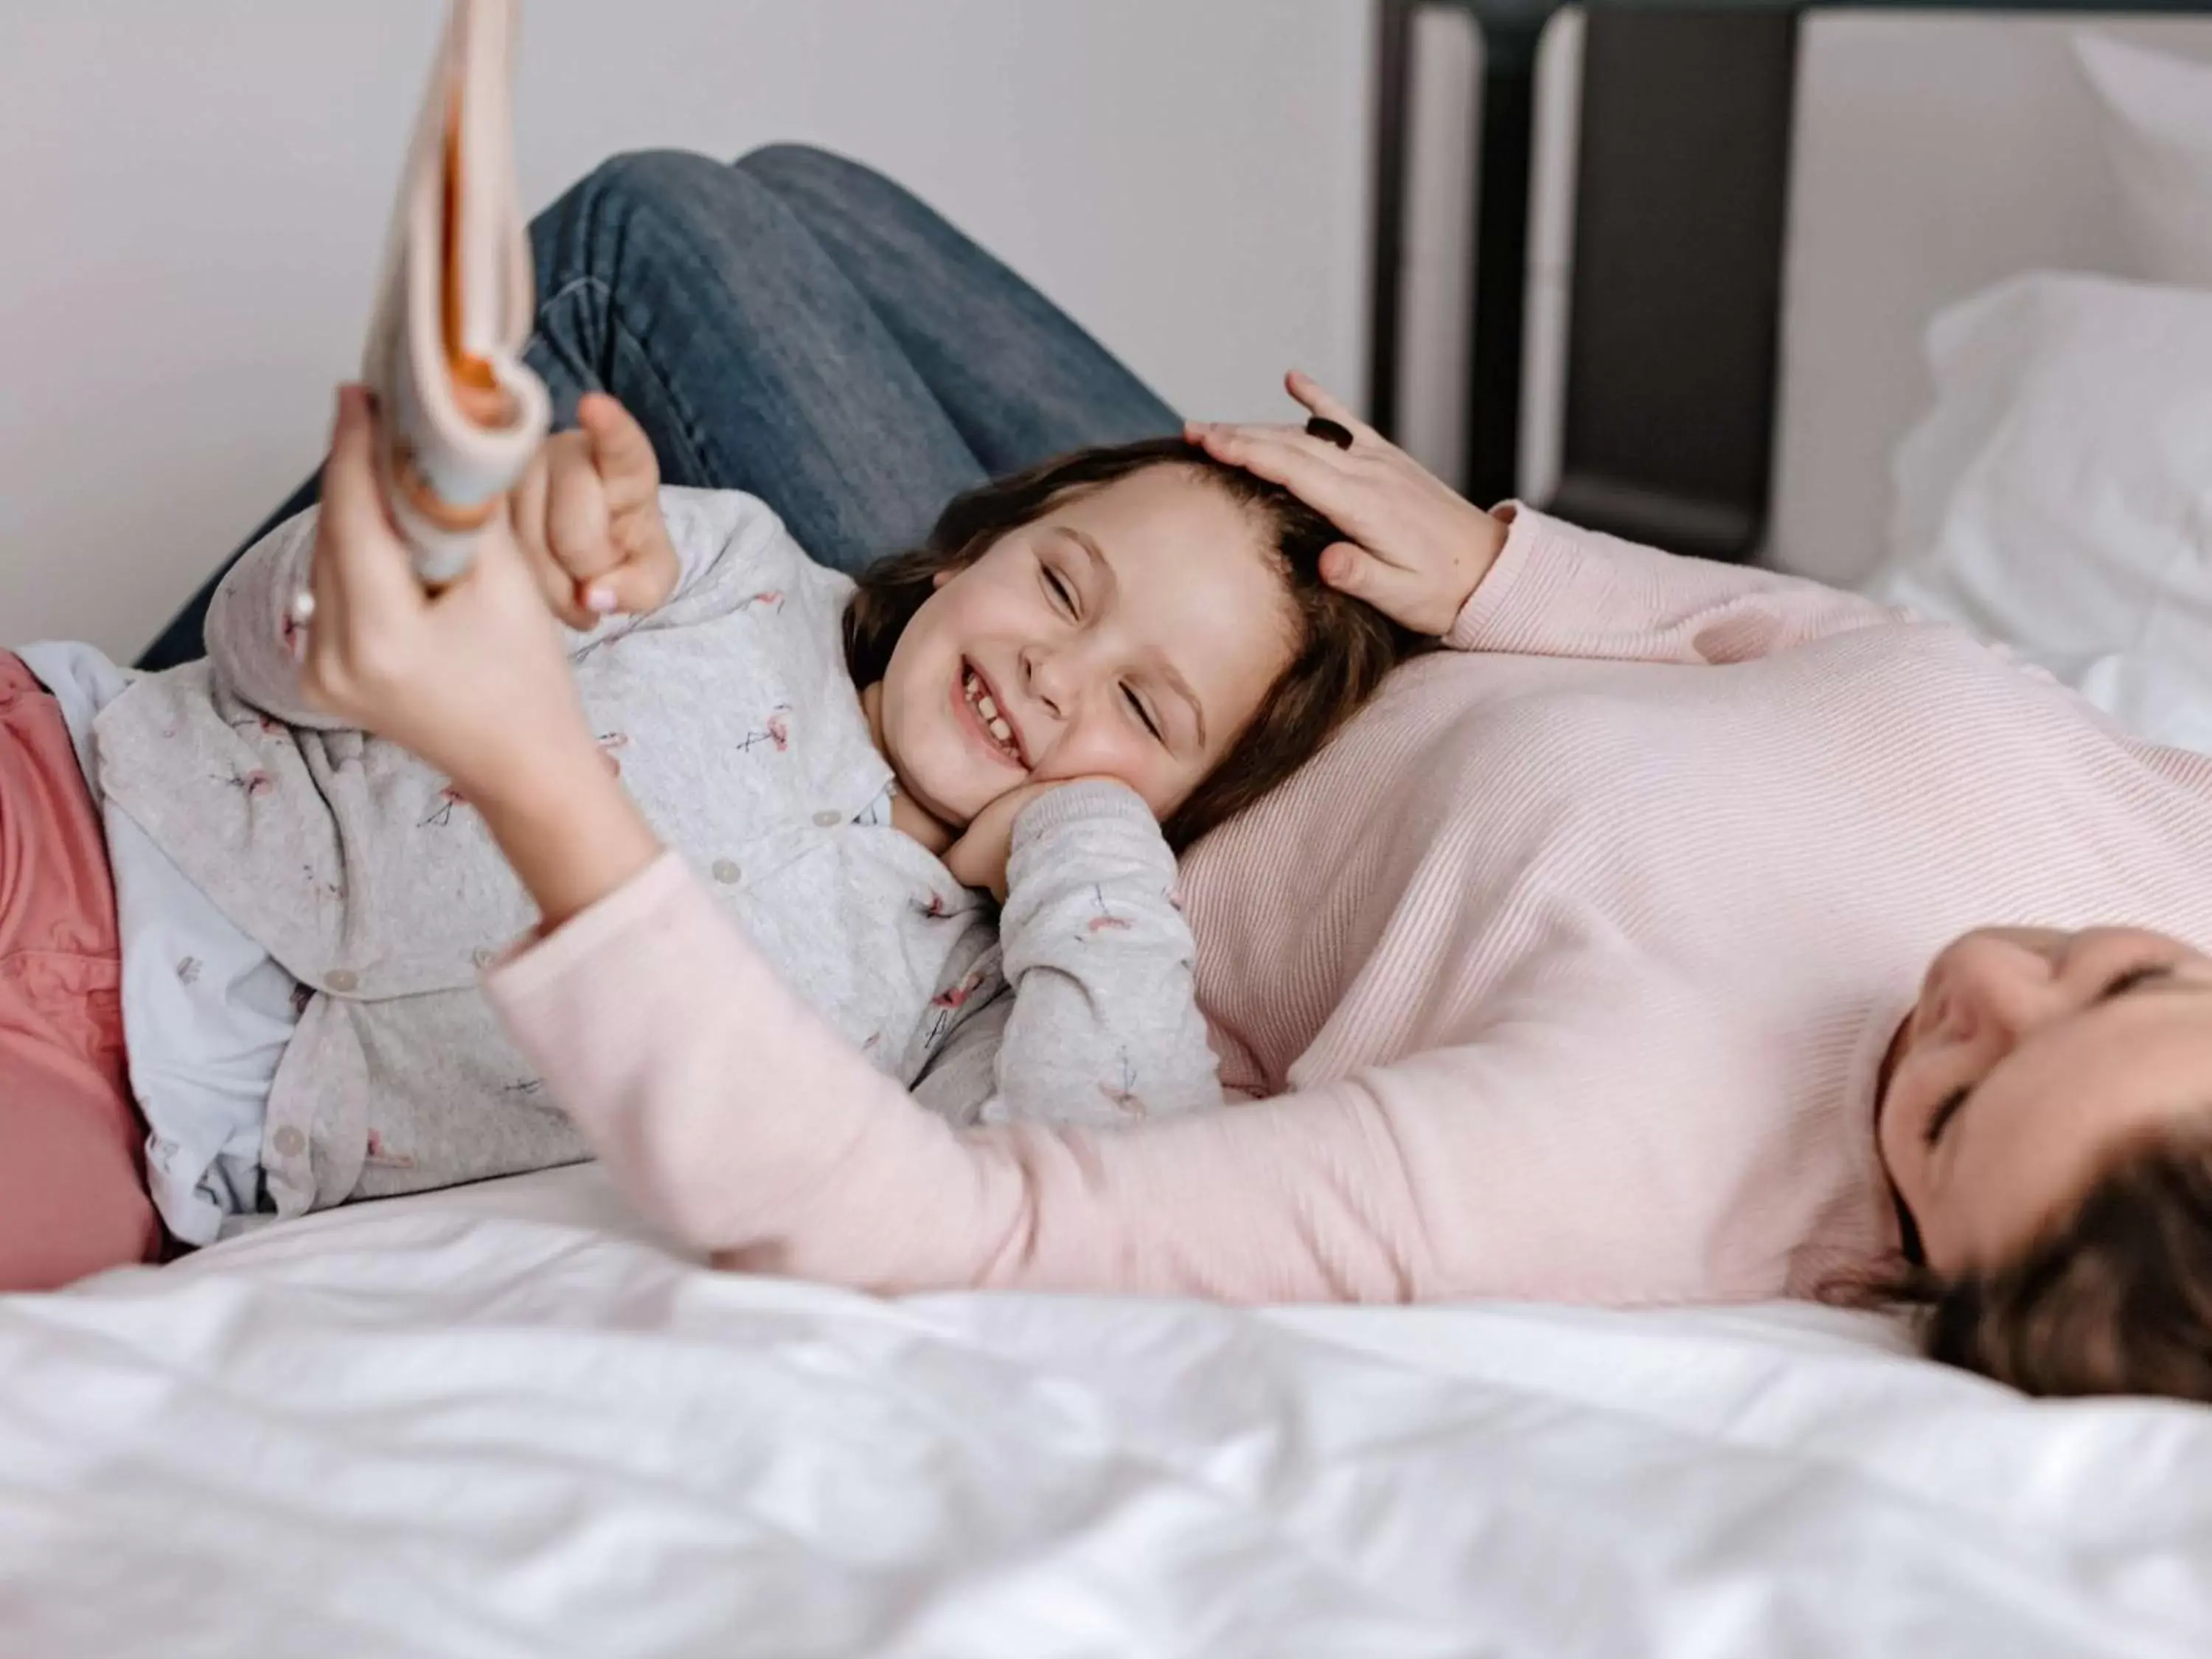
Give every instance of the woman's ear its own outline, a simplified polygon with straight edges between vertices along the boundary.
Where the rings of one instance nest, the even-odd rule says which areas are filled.
[[[951,568],[940,568],[933,574],[931,582],[933,589],[941,589],[952,577],[956,573]]]

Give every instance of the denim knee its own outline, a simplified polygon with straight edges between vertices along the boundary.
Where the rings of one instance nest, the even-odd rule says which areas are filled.
[[[839,202],[850,208],[872,200],[879,204],[890,200],[921,207],[904,187],[864,163],[817,147],[798,143],[774,143],[750,151],[733,163],[735,169],[794,201]]]
[[[649,313],[665,281],[682,282],[686,270],[699,260],[720,265],[736,245],[755,263],[766,258],[770,246],[798,228],[779,198],[769,186],[711,157],[682,150],[661,149],[622,153],[600,163],[538,216],[531,228],[542,305],[582,280],[611,285],[620,267],[626,308]]]
[[[733,165],[739,170],[770,182],[787,181],[829,184],[860,179],[881,182],[882,175],[858,161],[817,146],[794,143],[776,143],[757,148],[738,157]]]
[[[571,198],[587,198],[602,210],[641,207],[680,210],[726,196],[732,188],[731,168],[709,156],[678,149],[650,149],[620,153],[600,163],[566,194]]]

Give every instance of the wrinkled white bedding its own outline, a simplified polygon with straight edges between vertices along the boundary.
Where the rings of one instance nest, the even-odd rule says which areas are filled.
[[[886,1304],[810,1287],[708,1274],[662,1252],[626,1220],[593,1170],[334,1212],[240,1239],[171,1270],[116,1274],[65,1297],[0,1302],[0,1651],[13,1656],[760,1655],[1352,1656],[1489,1654],[2195,1654],[2212,1651],[2212,1410],[2143,1404],[2044,1407],[1905,1358],[1887,1327],[1812,1308],[1632,1316],[1513,1308],[1244,1312],[1179,1304],[963,1296]]]

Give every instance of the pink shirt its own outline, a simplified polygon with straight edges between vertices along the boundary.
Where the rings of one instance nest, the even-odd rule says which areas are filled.
[[[724,1263],[891,1291],[970,1285],[1189,1293],[1239,1301],[1512,1297],[1623,1304],[1802,1295],[1891,1251],[1895,1232],[1871,1137],[1875,1066],[1933,952],[1978,924],[2136,922],[2212,945],[2212,760],[2129,741],[2072,696],[1950,629],[1910,624],[1862,599],[1774,574],[1674,558],[1524,512],[1439,655],[1413,665],[1298,778],[1192,853],[1184,882],[1224,1080],[1272,1099],[1122,1129],[953,1129],[867,1066],[785,988],[681,864],[665,860],[489,978],[512,1033],[637,1204]]]

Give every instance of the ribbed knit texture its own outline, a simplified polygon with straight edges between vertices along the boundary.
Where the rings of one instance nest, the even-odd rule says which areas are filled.
[[[2212,761],[2129,742],[2072,696],[1949,629],[1911,624],[1861,599],[1770,574],[1675,559],[1525,513],[1439,655],[1413,665],[1299,778],[1194,851],[1183,882],[1225,1082],[1274,1099],[1107,1133],[1031,1127],[963,1135],[917,1109],[792,996],[682,869],[668,860],[491,978],[509,1025],[628,1191],[684,1237],[732,1263],[890,1291],[972,1284],[1193,1293],[1240,1300],[1510,1296],[1620,1304],[1804,1295],[1887,1254],[1895,1237],[1871,1137],[1875,1066],[1933,952],[1977,924],[2137,922],[2212,944]]]

